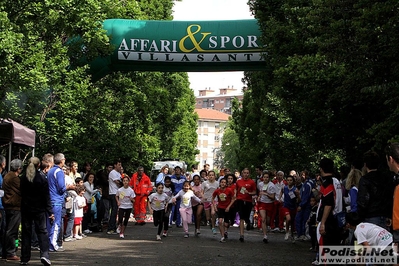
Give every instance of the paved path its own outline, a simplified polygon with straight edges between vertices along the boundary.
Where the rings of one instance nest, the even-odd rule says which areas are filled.
[[[130,221],[125,233],[125,239],[120,239],[118,235],[108,235],[104,232],[94,233],[82,240],[64,243],[65,252],[50,252],[51,265],[66,265],[70,266],[79,265],[110,265],[114,266],[131,265],[137,265],[141,266],[148,265],[213,265],[233,266],[238,265],[270,265],[274,266],[305,265],[310,265],[315,254],[309,251],[310,241],[292,243],[284,240],[284,233],[269,233],[269,244],[262,243],[262,234],[256,229],[249,231],[245,231],[245,243],[238,242],[239,232],[238,228],[230,227],[229,238],[226,243],[220,243],[220,234],[213,235],[209,227],[201,228],[201,236],[194,236],[194,227],[190,224],[190,238],[184,238],[183,229],[173,226],[169,231],[169,236],[160,241],[156,241],[156,229],[150,222],[143,226],[136,226]],[[41,265],[38,251],[33,251],[30,265]],[[0,264],[7,265],[19,265],[19,262],[7,262],[1,261]]]

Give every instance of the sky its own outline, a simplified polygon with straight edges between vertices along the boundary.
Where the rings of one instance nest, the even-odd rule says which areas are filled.
[[[183,0],[181,1],[175,1],[174,11],[173,15],[175,20],[194,20],[198,21],[209,20],[215,20],[254,19],[250,12],[247,4],[247,0]],[[190,88],[194,90],[196,97],[198,94],[198,90],[208,88],[216,90],[220,88],[227,88],[228,86],[233,87],[238,89],[242,88],[244,84],[240,81],[244,76],[242,71],[238,72],[188,72],[190,84]]]

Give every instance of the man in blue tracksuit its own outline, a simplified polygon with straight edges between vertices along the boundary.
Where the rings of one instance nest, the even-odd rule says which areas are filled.
[[[173,195],[174,195],[178,194],[183,187],[183,184],[186,180],[185,176],[181,175],[182,169],[178,166],[174,167],[175,174],[171,176],[171,181],[174,185],[175,190],[173,191]],[[170,219],[170,223],[175,220],[176,222],[176,226],[181,228],[182,224],[179,208],[180,208],[181,199],[177,199],[179,200],[176,200],[176,204],[172,206],[171,216]]]
[[[305,180],[300,190],[300,198],[301,200],[297,209],[297,212],[295,220],[295,224],[297,232],[298,239],[303,240],[307,239],[306,238],[306,223],[309,218],[311,211],[310,200],[312,193],[312,189],[313,189],[315,185],[313,181],[314,180],[311,180],[307,171],[303,171],[300,178],[304,178]]]
[[[47,175],[49,187],[50,198],[52,206],[54,216],[54,220],[51,225],[49,232],[50,250],[59,251],[59,247],[57,244],[57,238],[61,227],[62,211],[62,207],[64,203],[65,199],[66,186],[65,185],[65,177],[62,168],[65,164],[65,156],[61,153],[59,153],[54,156],[54,165],[49,171]]]

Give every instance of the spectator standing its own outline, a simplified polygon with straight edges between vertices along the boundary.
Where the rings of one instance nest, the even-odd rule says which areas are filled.
[[[62,208],[64,204],[66,188],[65,183],[65,177],[64,173],[62,169],[65,164],[65,156],[61,153],[57,153],[54,157],[54,165],[49,171],[47,176],[49,187],[50,198],[52,206],[52,212],[54,215],[54,220],[48,228],[50,228],[49,233],[49,237],[50,245],[49,249],[55,251],[63,251],[63,248],[57,244],[57,239],[60,229],[61,231]]]
[[[331,159],[323,158],[320,162],[320,169],[321,179],[322,183],[320,193],[321,191],[321,199],[319,209],[317,215],[317,220],[319,223],[317,228],[318,232],[319,246],[339,245],[340,239],[340,233],[337,221],[333,215],[333,211],[335,207],[334,188],[333,176],[334,168],[334,163]]]
[[[122,166],[121,162],[117,160],[114,164],[114,168],[109,174],[109,198],[111,211],[109,220],[107,234],[117,234],[116,229],[117,229],[116,224],[116,219],[118,207],[116,199],[116,195],[117,191],[121,186],[122,185],[122,181],[120,171]],[[108,211],[110,210],[105,210]]]
[[[21,191],[22,201],[21,206],[22,228],[22,238],[21,261],[21,265],[27,265],[31,257],[31,242],[32,230],[35,229],[38,239],[40,250],[40,256],[41,262],[45,265],[51,265],[51,261],[49,259],[49,246],[47,224],[48,216],[50,220],[54,219],[49,192],[48,182],[45,176],[41,175],[39,171],[40,161],[36,156],[29,159],[29,164],[26,170],[26,174],[21,179]],[[32,223],[34,223],[34,227],[32,227]]]
[[[16,254],[15,242],[18,238],[18,232],[19,226],[21,222],[21,214],[20,210],[21,206],[20,175],[22,171],[22,161],[18,159],[15,159],[10,162],[10,171],[5,176],[3,182],[4,196],[3,201],[3,205],[5,210],[6,218],[6,226],[5,239],[3,251],[3,257],[6,257],[7,260],[21,260]]]
[[[393,190],[392,181],[388,176],[384,175],[377,169],[380,162],[378,154],[370,151],[364,154],[364,164],[367,174],[362,177],[359,182],[357,203],[358,213],[362,221],[375,224],[383,228],[388,229],[386,222],[386,219],[391,218],[392,212],[392,203]]]
[[[3,241],[5,233],[5,225],[6,227],[5,214],[4,207],[2,203],[3,201],[4,192],[3,185],[3,177],[1,173],[2,173],[6,166],[6,158],[2,155],[0,155],[0,254],[3,254],[3,247],[4,245]]]

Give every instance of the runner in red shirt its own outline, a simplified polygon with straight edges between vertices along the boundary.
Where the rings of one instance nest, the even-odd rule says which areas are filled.
[[[249,168],[244,168],[242,172],[242,178],[236,182],[236,196],[237,206],[240,217],[240,236],[239,240],[244,243],[244,222],[246,222],[247,226],[251,224],[249,218],[252,208],[252,196],[256,195],[256,185],[254,181],[249,177]]]
[[[216,210],[218,211],[219,228],[221,236],[222,236],[220,242],[225,242],[225,232],[228,228],[229,224],[228,220],[230,207],[231,207],[235,200],[235,196],[232,190],[227,188],[227,182],[225,178],[220,180],[220,187],[213,192],[212,197],[212,215],[214,215]],[[215,199],[215,198],[217,198],[217,205]]]

